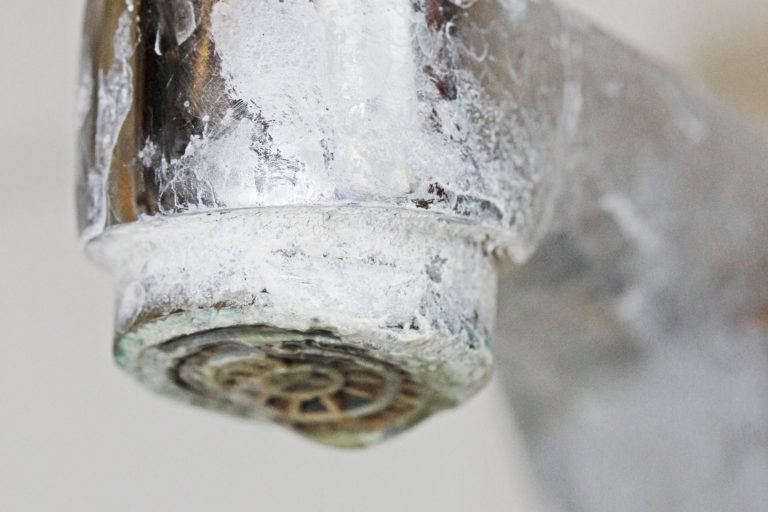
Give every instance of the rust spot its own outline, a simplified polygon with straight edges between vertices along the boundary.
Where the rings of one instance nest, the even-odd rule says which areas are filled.
[[[446,21],[443,12],[440,0],[426,0],[426,19],[428,27],[434,31],[438,31],[442,29]]]
[[[457,97],[457,88],[454,79],[448,75],[443,76],[435,71],[433,67],[428,65],[423,68],[426,74],[434,84],[440,95],[443,99],[450,100],[455,100]]]
[[[442,186],[437,183],[429,184],[428,191],[429,193],[437,196],[440,201],[445,201],[447,194]]]
[[[456,7],[453,3],[442,0],[424,0],[424,13],[426,22],[429,29],[436,34],[437,53],[434,66],[429,64],[422,69],[434,84],[440,96],[447,100],[455,100],[457,96],[457,87],[455,79],[452,74],[450,60],[446,47],[449,37],[448,22],[456,15]]]
[[[447,198],[447,193],[443,187],[439,183],[435,182],[428,185],[427,192],[432,195],[437,197],[437,199],[424,199],[424,198],[413,200],[414,204],[419,208],[428,209],[436,203],[444,203]]]

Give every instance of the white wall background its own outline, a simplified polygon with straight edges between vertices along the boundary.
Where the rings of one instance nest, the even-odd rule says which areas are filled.
[[[437,417],[408,435],[367,452],[340,453],[319,448],[274,428],[249,425],[171,403],[143,392],[115,368],[111,360],[112,297],[109,279],[82,259],[77,245],[74,221],[74,105],[79,28],[83,0],[3,1],[0,15],[0,222],[0,511],[193,511],[233,509],[288,511],[311,510],[343,512],[365,511],[530,511],[534,506],[510,414],[496,385],[463,409]],[[682,72],[707,81],[748,113],[768,121],[768,4],[765,0],[567,0],[608,29]]]
[[[581,12],[593,20],[600,26],[668,66],[692,78],[708,83],[712,89],[758,121],[764,127],[768,127],[768,2],[764,0],[558,0],[562,4]]]

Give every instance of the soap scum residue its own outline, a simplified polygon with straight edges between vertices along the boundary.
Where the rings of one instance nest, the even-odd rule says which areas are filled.
[[[176,23],[175,22],[176,32],[175,34],[177,42],[179,46],[186,42],[197,28],[197,24],[194,7],[193,3],[189,0],[174,0],[175,5]]]
[[[270,191],[270,198],[287,194],[297,199],[357,199],[404,196],[410,191],[413,175],[429,172],[436,165],[446,168],[456,167],[447,154],[432,159],[431,142],[425,141],[419,117],[411,48],[401,45],[409,41],[410,18],[402,12],[407,6],[402,3],[371,4],[366,11],[344,8],[343,4],[284,3],[235,1],[214,5],[211,34],[233,97],[242,101],[252,112],[267,121],[271,145],[286,159],[295,163],[290,169],[275,169],[277,179],[286,171],[294,172],[284,187],[279,185]]]
[[[87,193],[84,198],[85,202],[86,223],[81,234],[83,240],[88,241],[102,232],[107,223],[108,211],[107,186],[113,155],[121,129],[131,109],[133,98],[132,71],[130,61],[135,49],[133,41],[134,9],[132,0],[126,0],[126,9],[120,17],[114,39],[113,47],[114,61],[108,70],[99,69],[97,76],[97,93],[94,148],[95,160],[92,168],[84,169]],[[86,79],[83,88],[89,86]]]
[[[209,31],[228,91],[239,112],[231,108],[216,127],[206,125],[202,133],[192,136],[182,157],[158,163],[161,193],[170,197],[174,210],[201,207],[243,207],[255,205],[350,201],[384,201],[405,197],[412,207],[435,208],[517,229],[522,218],[529,224],[532,181],[517,169],[525,168],[525,158],[512,168],[506,163],[523,153],[528,136],[519,124],[508,122],[512,104],[507,100],[499,104],[485,93],[483,86],[470,71],[458,71],[462,59],[473,59],[480,67],[488,56],[489,46],[465,47],[451,33],[456,24],[443,16],[445,7],[461,11],[468,3],[427,2],[430,12],[413,11],[412,5],[402,2],[371,5],[364,11],[331,4],[305,2],[281,3],[234,0],[213,5]],[[205,191],[196,204],[185,205],[177,199],[181,190]],[[438,202],[427,192],[437,175],[444,194]],[[483,27],[468,26],[465,30],[483,32]]]
[[[218,99],[213,102],[179,98],[185,109],[182,117],[191,119],[184,146],[169,148],[154,134],[139,142],[134,161],[120,164],[144,166],[148,180],[137,210],[150,215],[229,208],[299,204],[396,204],[404,208],[433,210],[477,222],[502,234],[514,259],[524,261],[534,245],[549,193],[540,176],[547,174],[547,146],[533,142],[553,130],[520,105],[510,90],[515,80],[503,64],[513,59],[503,18],[520,21],[529,10],[467,1],[391,2],[362,5],[344,2],[253,2],[242,0],[217,2],[196,13],[187,0],[175,0],[175,43],[209,45],[216,67],[203,67],[199,78],[222,86],[202,91]],[[100,233],[110,220],[105,201],[109,167],[119,131],[132,105],[131,35],[142,39],[158,54],[157,33],[131,34],[129,23],[135,10],[130,2],[115,38],[115,62],[99,83],[98,164],[89,175],[92,206],[85,205],[90,219],[86,240]]]

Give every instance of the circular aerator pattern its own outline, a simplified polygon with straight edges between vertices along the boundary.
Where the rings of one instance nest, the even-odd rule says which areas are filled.
[[[179,337],[147,349],[143,356],[142,372],[146,380],[152,380],[150,373],[166,373],[166,383],[195,403],[248,417],[264,417],[323,443],[339,446],[363,446],[397,433],[411,426],[433,412],[430,403],[433,399],[429,388],[417,380],[407,371],[357,348],[346,346],[329,333],[284,331],[263,327],[229,327]]]

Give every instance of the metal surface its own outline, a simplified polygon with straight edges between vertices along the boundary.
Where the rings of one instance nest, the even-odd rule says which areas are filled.
[[[363,2],[359,0],[287,1],[90,1],[83,76],[81,227],[86,250],[121,279],[117,322],[118,360],[148,386],[212,408],[255,412],[333,444],[368,444],[406,427],[427,414],[469,398],[488,378],[498,270],[507,266],[495,347],[537,471],[554,511],[763,510],[768,502],[768,353],[762,315],[768,302],[768,171],[768,144],[728,109],[547,1],[508,0]],[[258,327],[308,340],[321,331],[332,344],[306,345],[290,356],[293,338],[247,345],[208,337]],[[347,363],[364,367],[379,384],[362,413],[334,395],[357,381],[344,370]],[[396,381],[420,400],[417,408],[400,408],[383,423],[366,415],[396,395]],[[161,364],[155,357],[175,342],[193,351]],[[302,404],[319,392],[325,396],[324,406],[302,412]]]
[[[377,440],[396,434],[423,419],[429,412],[428,386],[414,381],[412,376],[355,348],[342,345],[330,333],[318,332],[305,333],[282,331],[260,327],[236,327],[203,332],[170,340],[145,352],[142,357],[153,362],[145,364],[143,372],[148,376],[166,374],[165,391],[192,402],[201,402],[210,407],[244,417],[267,419],[291,428],[312,439],[327,444],[344,447],[369,444],[373,435]]]
[[[432,2],[379,4],[282,2],[93,1],[89,4],[82,86],[82,168],[80,202],[82,237],[91,255],[120,274],[117,342],[142,330],[140,346],[167,342],[143,331],[154,329],[165,337],[239,325],[266,325],[292,331],[328,330],[346,346],[376,353],[398,379],[403,372],[414,377],[429,400],[431,412],[465,400],[483,386],[490,373],[489,342],[495,308],[494,260],[505,255],[500,240],[522,240],[506,247],[523,257],[533,224],[520,219],[541,215],[524,162],[512,173],[496,155],[520,143],[511,137],[512,127],[483,117],[497,106],[474,98],[459,105],[458,50],[444,31],[457,8]],[[144,357],[140,349],[125,366],[140,375]],[[180,327],[164,331],[165,318],[179,318]]]
[[[81,191],[81,224],[85,241],[99,235],[107,227],[136,221],[139,217],[249,207],[296,205],[390,205],[413,210],[428,210],[483,224],[523,257],[546,206],[548,187],[533,185],[544,178],[545,158],[534,163],[528,149],[549,152],[561,123],[557,112],[544,112],[536,119],[527,119],[497,61],[472,59],[474,52],[507,51],[503,25],[493,20],[515,15],[516,7],[486,1],[471,9],[436,0],[363,5],[356,2],[216,2],[205,0],[144,1],[90,0],[83,71],[83,173]],[[562,101],[556,90],[533,92],[530,102]],[[560,80],[543,67],[540,75],[526,79]]]

